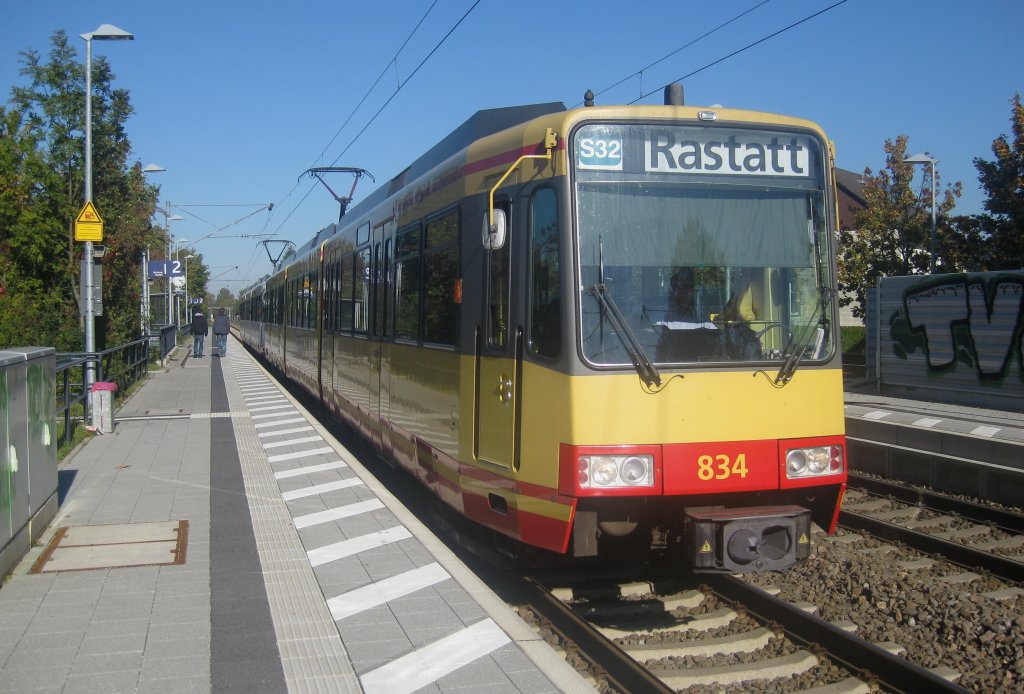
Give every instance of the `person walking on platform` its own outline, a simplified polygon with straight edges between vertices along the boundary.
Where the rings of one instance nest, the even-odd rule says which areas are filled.
[[[194,315],[191,326],[191,333],[193,336],[193,352],[192,356],[200,359],[203,355],[204,338],[208,331],[208,323],[206,317],[202,311],[197,310]]]
[[[215,340],[214,345],[218,355],[222,357],[226,355],[227,339],[229,331],[229,319],[226,309],[222,307],[217,310],[217,313],[214,318],[213,329]]]

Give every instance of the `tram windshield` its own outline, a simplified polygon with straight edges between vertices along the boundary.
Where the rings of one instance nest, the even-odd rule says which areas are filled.
[[[659,365],[695,362],[785,362],[822,360],[832,355],[835,340],[828,230],[825,220],[824,167],[818,141],[802,134],[737,129],[623,125],[584,125],[574,139],[582,352],[588,362],[602,366],[628,365],[648,360]]]

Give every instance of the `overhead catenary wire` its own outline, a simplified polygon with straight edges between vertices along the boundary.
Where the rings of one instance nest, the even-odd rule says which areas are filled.
[[[757,40],[702,67],[672,81],[675,82],[682,82],[687,79],[727,60],[771,39],[776,37],[841,5],[845,4],[848,0],[839,0],[838,2]],[[665,84],[655,89],[643,94],[634,101],[629,102],[630,106],[662,90]]]
[[[348,124],[393,65],[397,66],[398,57],[419,29],[439,0],[435,0],[430,6],[373,83],[366,91],[363,96],[327,144],[314,160],[314,165],[321,160],[327,151]],[[282,198],[281,203],[289,199],[301,183],[297,180],[286,195]],[[298,202],[293,210],[298,208],[305,200],[316,186],[311,185],[302,199]],[[291,216],[291,212],[285,220]],[[269,216],[267,222],[269,226]]]
[[[427,10],[385,67],[348,116],[325,147],[316,158],[316,161],[320,161],[325,154],[365,102],[370,95],[393,65],[397,68],[398,57],[408,44],[436,5],[439,0],[435,0]],[[400,82],[397,89],[401,88]]]
[[[212,237],[217,238],[230,238],[216,235],[220,232],[233,226],[265,210],[273,210],[274,203],[260,203],[256,210],[222,226],[218,226],[210,221],[206,220],[187,209],[190,207],[249,207],[254,205],[173,205],[170,206],[210,226],[214,227],[214,231],[198,239],[191,241],[192,244],[198,243]]]
[[[481,0],[476,0],[422,60],[404,81],[399,81],[394,91],[383,104],[331,162],[332,167],[340,160],[372,125],[400,92],[461,25],[479,4]],[[832,5],[748,44],[673,81],[679,82],[689,78],[778,36],[846,3],[849,0],[840,0]],[[674,50],[650,64],[598,92],[603,93],[648,70],[765,5],[771,0],[763,0],[684,45]],[[335,141],[396,61],[398,56],[418,29],[436,4],[435,0],[405,41],[356,106],[317,158],[319,160]],[[276,235],[302,205],[316,187],[314,183],[275,228],[271,235]],[[628,104],[634,104],[660,91],[664,85],[644,93]],[[298,181],[284,198],[288,199],[298,187]],[[269,226],[270,216],[264,226]]]
[[[388,98],[331,163],[331,166],[335,165],[348,151],[377,119],[390,104],[398,94],[451,36],[474,10],[480,4],[481,0],[476,0],[470,7],[421,61],[404,81],[398,84],[395,90]],[[309,196],[315,187],[313,183],[304,195],[275,229],[274,234],[278,232]],[[293,193],[297,184],[292,189]]]
[[[642,76],[644,72],[649,70],[659,64],[683,51],[754,11],[771,1],[772,0],[763,0],[760,3],[736,15],[735,16],[667,54],[614,83],[596,92],[595,96],[599,96],[604,93],[612,89],[637,76]],[[574,107],[580,106],[584,103],[580,100]]]

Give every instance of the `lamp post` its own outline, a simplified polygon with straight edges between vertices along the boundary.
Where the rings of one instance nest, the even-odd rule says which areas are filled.
[[[149,325],[150,303],[148,273],[149,250],[148,246],[143,250],[142,261],[142,276],[141,327],[142,335],[149,335]],[[165,172],[167,170],[158,164],[148,164],[142,170],[144,174],[151,173]]]
[[[130,33],[109,24],[102,24],[96,31],[79,35],[86,42],[85,97],[85,109],[84,204],[92,203],[92,114],[91,45],[93,40],[133,40],[134,36]],[[90,354],[95,352],[95,346],[93,266],[93,241],[85,241],[83,252],[85,263],[85,270],[83,280],[83,293],[85,332],[85,351]],[[91,360],[85,363],[84,385],[90,413],[92,412],[91,387],[94,380],[95,365]]]
[[[930,245],[930,274],[935,274],[936,268],[937,244],[936,213],[935,188],[935,165],[940,161],[933,158],[927,153],[919,153],[905,158],[903,161],[914,164],[926,164],[930,166],[931,193],[931,222]]]
[[[190,242],[190,240],[183,238],[175,239],[173,243],[174,244],[173,259],[177,262],[180,256],[181,245]],[[177,300],[176,292],[175,291],[174,302],[175,310],[174,312],[176,325],[181,326],[181,317],[183,312]],[[187,267],[186,265],[185,286],[185,296],[187,299]],[[187,312],[187,307],[184,308]]]
[[[188,280],[188,260],[197,257],[193,254],[189,254],[184,257],[185,283],[185,317],[186,323],[190,323],[191,313],[192,311],[189,299]]]
[[[172,279],[170,275],[170,267],[172,238],[171,229],[171,222],[185,219],[179,215],[171,215],[170,211],[171,203],[166,201],[166,211],[157,207],[157,212],[164,214],[167,233],[166,266],[165,270],[167,285],[167,321],[168,325],[173,324]]]

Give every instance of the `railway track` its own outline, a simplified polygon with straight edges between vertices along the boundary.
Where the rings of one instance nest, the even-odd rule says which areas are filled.
[[[1024,515],[1010,511],[882,480],[853,476],[851,486],[855,491],[849,495],[840,514],[840,525],[931,555],[935,555],[964,567],[986,571],[1003,580],[1015,583],[1024,582],[1024,519]],[[1009,556],[1004,552],[1016,552]]]
[[[672,580],[659,587],[647,582],[631,583],[569,584],[554,578],[528,578],[528,608],[539,615],[563,647],[592,664],[596,679],[604,681],[608,689],[624,692],[722,691],[724,686],[740,691],[774,685],[787,691],[868,692],[874,687],[893,692],[960,692],[967,691],[937,673],[904,660],[883,646],[874,645],[854,635],[847,624],[832,624],[814,615],[815,605],[788,602],[732,576],[703,576],[701,590]]]

